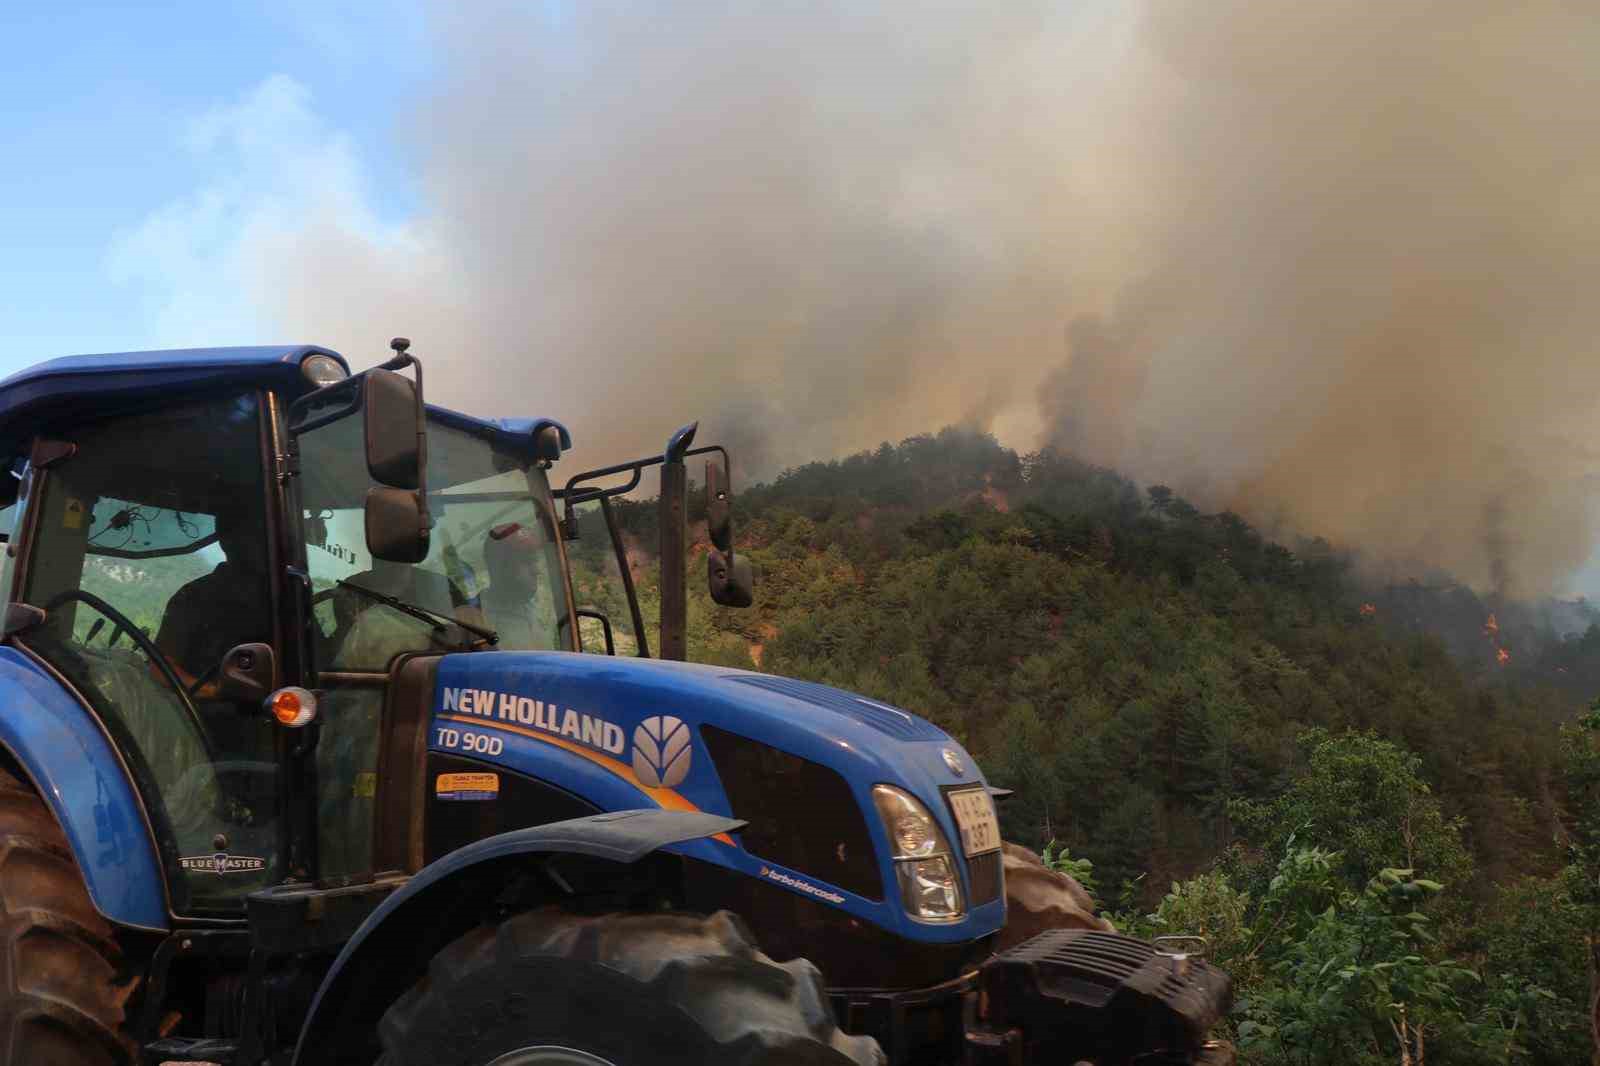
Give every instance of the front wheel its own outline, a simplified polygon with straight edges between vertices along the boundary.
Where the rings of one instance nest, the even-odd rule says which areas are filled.
[[[843,1034],[834,1022],[817,969],[804,959],[778,964],[757,950],[739,919],[724,911],[707,918],[675,914],[612,914],[589,918],[546,908],[475,929],[443,949],[431,962],[426,975],[388,1010],[378,1027],[386,1066],[686,1066],[708,1062],[728,1066],[880,1066],[886,1060],[874,1040]]]

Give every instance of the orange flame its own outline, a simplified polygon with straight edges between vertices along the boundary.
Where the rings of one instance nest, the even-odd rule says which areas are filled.
[[[1371,617],[1376,615],[1377,611],[1376,605],[1372,603],[1364,603],[1359,607],[1359,612],[1362,617]]]
[[[1483,632],[1485,636],[1492,637],[1497,637],[1499,632],[1499,627],[1494,613],[1490,613],[1486,621],[1483,626]]]
[[[1510,662],[1511,656],[1505,648],[1499,648],[1496,653],[1497,662],[1502,666]]]

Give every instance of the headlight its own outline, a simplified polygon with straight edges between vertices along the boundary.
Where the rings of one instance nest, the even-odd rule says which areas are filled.
[[[892,846],[894,863],[904,905],[914,919],[931,922],[947,922],[959,919],[965,910],[953,856],[943,832],[923,805],[903,790],[881,783],[873,788],[873,801]]]

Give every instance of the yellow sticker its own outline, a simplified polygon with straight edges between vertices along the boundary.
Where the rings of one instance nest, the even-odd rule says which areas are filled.
[[[355,798],[374,798],[376,788],[376,772],[358,772],[353,783],[352,793]]]
[[[82,502],[75,498],[69,498],[65,500],[63,516],[63,529],[79,530],[83,527],[84,512]]]
[[[486,772],[440,774],[436,780],[436,798],[443,800],[463,801],[496,799],[499,791],[499,774]]]

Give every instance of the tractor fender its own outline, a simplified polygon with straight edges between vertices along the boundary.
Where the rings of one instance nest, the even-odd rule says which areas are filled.
[[[389,1005],[422,976],[435,952],[475,926],[506,882],[530,855],[560,853],[594,856],[626,866],[663,847],[739,830],[746,822],[703,812],[652,809],[609,812],[504,833],[469,844],[444,856],[420,870],[373,911],[344,946],[321,983],[297,1041],[293,1066],[349,1062]]]
[[[109,921],[123,926],[160,931],[169,929],[161,861],[142,805],[122,761],[95,717],[61,681],[15,647],[0,645],[0,745],[18,765],[58,821],[71,848],[95,909]]]

